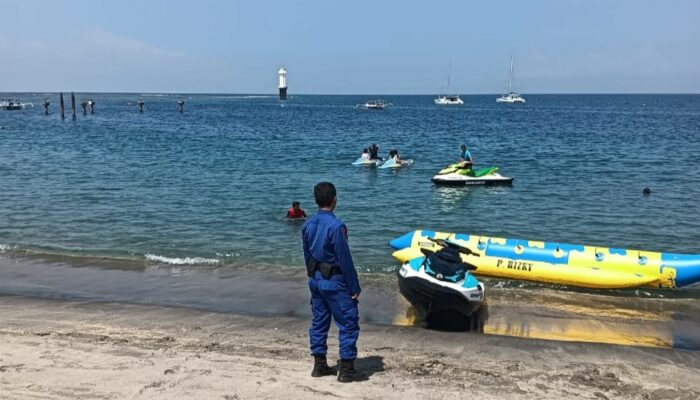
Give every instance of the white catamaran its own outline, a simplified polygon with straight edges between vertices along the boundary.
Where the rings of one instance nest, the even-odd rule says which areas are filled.
[[[451,61],[450,64],[449,71],[445,87],[444,93],[433,100],[436,105],[460,105],[464,104],[463,100],[459,96],[458,94],[449,95],[448,91],[450,83],[451,73]]]
[[[495,100],[499,103],[525,103],[525,99],[518,93],[513,91],[512,88],[513,63],[513,57],[511,57],[510,70],[509,75],[504,92],[503,92],[502,96]]]

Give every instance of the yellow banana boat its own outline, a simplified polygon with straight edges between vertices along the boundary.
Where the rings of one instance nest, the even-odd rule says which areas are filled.
[[[416,230],[392,240],[390,244],[396,251],[392,255],[403,263],[423,255],[421,249],[436,251],[448,243],[464,249],[461,255],[463,261],[476,266],[475,275],[560,284],[587,288],[614,289],[639,287],[672,288],[687,286],[700,281],[700,255],[692,255],[631,250],[492,237]]]

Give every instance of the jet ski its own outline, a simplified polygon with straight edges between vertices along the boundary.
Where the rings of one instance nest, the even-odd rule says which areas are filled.
[[[487,186],[498,185],[512,185],[513,178],[503,176],[498,173],[498,167],[489,167],[473,169],[469,167],[463,167],[458,164],[453,164],[440,171],[432,178],[432,182],[438,185],[452,185],[456,186],[475,185],[483,185]]]
[[[399,160],[398,162],[392,158],[388,160],[379,166],[380,169],[389,169],[389,168],[393,169],[398,168],[409,166],[413,164],[413,160],[409,159],[405,160]]]
[[[377,166],[383,163],[383,159],[372,159],[364,158],[360,157],[355,161],[351,164],[357,166],[361,165],[366,166]]]
[[[444,240],[435,239],[441,243],[440,250],[436,251],[425,249],[422,255],[407,261],[400,267],[397,273],[400,293],[405,297],[422,317],[427,319],[432,315],[447,312],[455,312],[464,317],[469,317],[481,306],[485,299],[484,286],[469,272],[477,268],[463,261],[460,255],[463,251],[470,251]]]

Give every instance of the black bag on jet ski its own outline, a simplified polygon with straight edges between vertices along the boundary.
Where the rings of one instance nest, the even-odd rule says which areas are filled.
[[[424,263],[424,269],[427,274],[439,280],[455,283],[463,280],[469,270],[477,268],[462,261],[460,257],[460,251],[452,247],[445,247],[438,252],[427,254]]]

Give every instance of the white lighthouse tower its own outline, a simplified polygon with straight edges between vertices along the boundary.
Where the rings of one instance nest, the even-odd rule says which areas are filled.
[[[287,72],[283,65],[279,70],[278,72],[279,80],[279,86],[278,84],[279,92],[279,100],[287,100],[287,89],[286,74]]]

